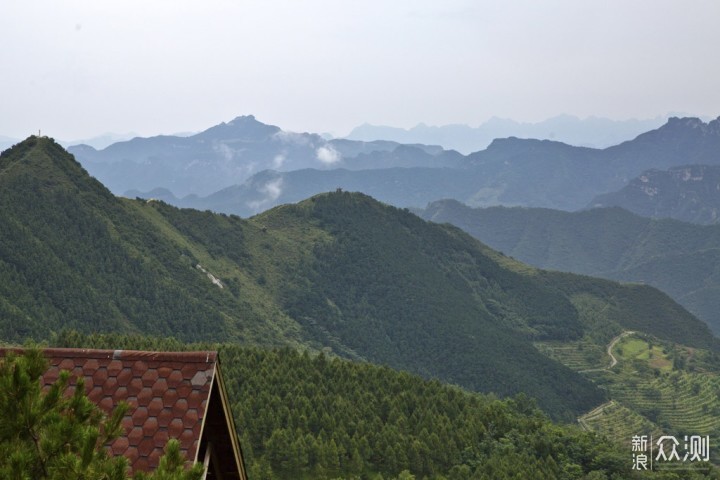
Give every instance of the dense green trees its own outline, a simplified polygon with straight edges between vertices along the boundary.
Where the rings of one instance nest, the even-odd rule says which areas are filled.
[[[382,367],[286,349],[266,350],[220,344],[221,367],[230,398],[251,479],[411,478],[484,479],[622,479],[645,478],[632,474],[630,450],[616,446],[604,437],[583,431],[573,426],[554,425],[526,395],[504,400],[471,392]],[[182,345],[173,340],[117,336],[85,336],[65,334],[55,339],[60,346],[90,346],[98,348],[138,348],[143,349],[214,348],[210,345]],[[649,478],[680,479],[655,475]]]
[[[720,225],[700,226],[672,220],[653,220],[641,217],[616,207],[570,212],[542,209],[494,207],[490,208],[472,208],[452,200],[443,200],[429,205],[420,215],[438,222],[450,222],[491,246],[520,260],[541,268],[598,276],[615,280],[641,282],[659,288],[711,326],[714,332],[720,332],[719,272],[720,258]],[[689,345],[709,336],[706,327],[683,313],[678,316],[670,336],[664,331],[651,332],[657,336]],[[694,323],[693,328],[682,328],[680,324]],[[671,301],[657,298],[664,307]],[[635,297],[638,292],[630,292]]]
[[[510,270],[504,266],[480,244],[456,228],[432,225],[405,211],[383,205],[362,194],[336,192],[315,197],[298,205],[272,210],[258,217],[269,224],[279,224],[281,219],[309,216],[311,224],[316,224],[333,237],[331,242],[317,242],[313,250],[314,261],[300,274],[307,280],[283,285],[284,305],[290,315],[301,323],[308,335],[320,345],[343,346],[367,360],[453,383],[475,391],[493,392],[503,396],[526,392],[536,398],[543,409],[555,418],[571,420],[576,412],[587,410],[603,401],[603,394],[583,378],[540,354],[527,340],[542,338],[562,339],[575,338],[583,332],[576,310],[567,298],[552,285]]]

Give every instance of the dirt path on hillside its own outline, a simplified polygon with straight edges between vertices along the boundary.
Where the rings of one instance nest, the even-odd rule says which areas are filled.
[[[613,339],[610,343],[607,348],[607,353],[611,358],[611,362],[607,369],[614,367],[618,363],[616,357],[613,355],[612,350],[617,343],[623,338],[629,335],[637,333],[633,331],[625,331],[620,334]]]
[[[611,359],[610,363],[607,367],[583,370],[582,370],[577,373],[585,373],[609,370],[615,366],[618,362],[612,351],[616,344],[623,338],[629,335],[635,334],[635,331],[625,331],[613,338],[607,347],[607,353]]]
[[[611,400],[597,407],[591,411],[577,418],[579,424],[584,430],[589,431],[593,430],[587,425],[586,421],[601,415],[604,411],[606,409],[614,405],[615,401]]]
[[[616,344],[623,338],[637,332],[634,331],[624,331],[611,340],[607,347],[607,353],[611,359],[610,363],[607,367],[580,371],[579,373],[602,371],[607,371],[613,368],[619,362],[612,352],[612,351]],[[591,428],[587,425],[586,420],[594,418],[601,415],[605,410],[615,404],[615,400],[610,400],[578,418],[577,420],[583,430],[591,431]]]

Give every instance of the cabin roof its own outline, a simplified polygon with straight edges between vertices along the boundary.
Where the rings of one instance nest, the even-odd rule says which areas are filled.
[[[157,467],[167,441],[174,438],[179,441],[181,451],[190,462],[201,461],[209,438],[222,450],[227,478],[245,478],[244,468],[233,421],[219,369],[218,354],[213,351],[191,352],[154,352],[144,351],[47,348],[42,350],[50,365],[42,380],[45,385],[50,385],[58,379],[61,369],[71,372],[71,388],[75,387],[78,378],[83,377],[88,398],[109,414],[122,400],[131,406],[121,422],[126,434],[111,442],[109,448],[114,455],[122,455],[128,458],[132,471],[150,471]]]

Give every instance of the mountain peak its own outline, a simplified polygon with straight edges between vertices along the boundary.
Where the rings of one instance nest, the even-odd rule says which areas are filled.
[[[18,142],[12,147],[6,151],[2,152],[1,156],[6,156],[10,150],[17,148],[22,149],[32,148],[38,146],[54,145],[59,145],[54,139],[46,136],[31,135],[24,140]]]
[[[226,123],[224,122],[218,125],[212,127],[196,135],[196,137],[213,140],[236,140],[256,142],[262,141],[282,130],[278,126],[265,124],[259,121],[252,115],[246,116],[239,116]]]
[[[527,138],[519,138],[514,136],[503,138],[498,138],[493,140],[485,151],[501,150],[520,151],[534,149],[540,146],[558,146],[572,148],[582,148],[580,147],[573,147],[561,142],[552,140]]]
[[[693,128],[700,128],[706,124],[698,117],[670,117],[667,122],[667,126],[685,126]]]
[[[259,123],[254,115],[242,115],[234,118],[234,119],[227,123],[234,126],[237,125]]]
[[[21,163],[29,167],[33,165],[39,165],[44,167],[48,167],[50,162],[57,164],[63,163],[64,157],[68,155],[79,168],[79,164],[52,138],[41,136],[31,135],[30,137],[14,145],[0,154],[0,169],[4,170],[15,164]]]
[[[655,144],[666,152],[669,147],[676,149],[680,143],[689,145],[693,150],[705,150],[709,152],[715,152],[720,139],[720,117],[707,123],[696,117],[670,117],[665,124],[658,128],[644,133],[631,142],[636,142],[640,144]],[[684,163],[707,163],[704,159],[687,158]],[[657,165],[662,168],[666,168],[672,165]]]
[[[720,135],[720,117],[717,118],[706,123],[699,118],[695,117],[670,117],[665,125],[661,127],[657,130],[671,129],[676,130],[684,129],[682,130],[697,130],[704,135],[712,134],[716,135]]]
[[[0,188],[9,188],[13,186],[24,185],[29,179],[36,183],[40,181],[44,188],[70,188],[74,190],[92,191],[105,197],[113,195],[99,182],[90,176],[86,170],[76,161],[73,155],[69,153],[58,143],[53,138],[33,135],[11,147],[0,154]]]

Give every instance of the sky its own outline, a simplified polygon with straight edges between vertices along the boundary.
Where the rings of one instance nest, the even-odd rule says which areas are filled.
[[[4,0],[0,6],[0,135],[21,139],[38,131],[63,140],[87,138],[109,132],[133,132],[145,136],[202,130],[240,115],[255,115],[258,120],[289,130],[346,135],[353,127],[365,123],[409,128],[421,122],[431,125],[462,124],[477,126],[494,116],[534,123],[560,114],[641,120],[677,111],[715,119],[720,114],[719,5],[718,0],[434,0],[204,0],[99,1],[95,0]]]

